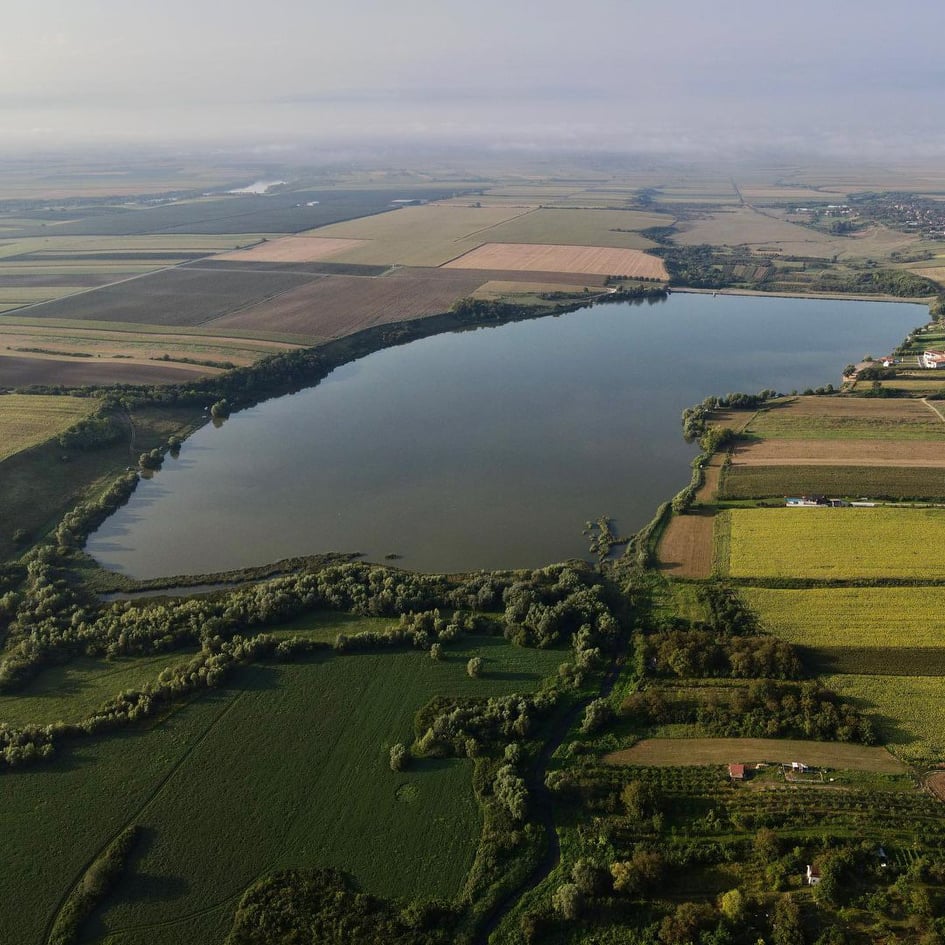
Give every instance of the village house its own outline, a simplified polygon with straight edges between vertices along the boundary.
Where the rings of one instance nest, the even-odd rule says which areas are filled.
[[[806,870],[806,881],[809,886],[817,886],[821,881],[821,873],[819,867],[808,864]]]
[[[945,367],[945,351],[937,350],[925,350],[921,356],[920,360],[923,367],[931,369],[936,369]]]

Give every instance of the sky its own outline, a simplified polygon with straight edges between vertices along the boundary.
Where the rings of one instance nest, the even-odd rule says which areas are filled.
[[[120,142],[132,144],[244,142],[269,149],[301,143],[390,142],[518,149],[565,148],[666,152],[791,150],[840,154],[925,157],[945,155],[945,59],[939,50],[945,30],[945,4],[938,0],[801,0],[764,4],[738,0],[409,0],[268,0],[165,0],[157,5],[124,0],[4,0],[0,21],[0,150]]]

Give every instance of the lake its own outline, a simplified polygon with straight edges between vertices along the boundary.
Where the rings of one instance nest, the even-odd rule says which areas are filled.
[[[929,320],[925,305],[674,293],[665,302],[601,304],[563,315],[431,337],[375,353],[337,369],[318,386],[238,412],[218,428],[209,423],[186,441],[178,459],[167,457],[162,471],[140,483],[131,500],[90,537],[86,550],[105,566],[139,578],[224,571],[303,554],[356,551],[377,562],[394,553],[400,566],[431,571],[533,567],[587,554],[584,522],[608,514],[626,535],[649,521],[656,507],[688,483],[695,448],[681,439],[680,411],[712,394],[773,388],[783,392],[838,383],[845,364],[891,351],[912,328]]]

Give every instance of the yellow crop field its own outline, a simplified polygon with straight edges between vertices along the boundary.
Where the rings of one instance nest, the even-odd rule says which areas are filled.
[[[218,255],[214,259],[241,262],[311,262],[331,259],[347,251],[363,245],[366,241],[357,239],[323,238],[312,236],[288,236],[278,239],[268,240],[246,249],[232,251]]]
[[[824,676],[825,685],[839,694],[856,701],[859,708],[874,721],[882,738],[896,755],[906,761],[916,763],[931,763],[945,760],[945,679],[938,677],[855,675]]]
[[[9,394],[0,396],[0,461],[32,446],[37,445],[64,431],[78,421],[90,415],[99,405],[94,398],[80,398],[63,396],[28,395]]]
[[[744,588],[739,592],[749,607],[759,615],[765,629],[792,643],[812,647],[881,647],[886,648],[945,647],[945,614],[937,594],[906,587],[859,587],[792,589]]]
[[[634,249],[614,249],[605,247],[502,243],[487,243],[446,264],[445,268],[580,273],[656,279],[660,280],[668,278],[663,261],[659,258]]]
[[[519,208],[426,205],[409,207],[323,227],[299,236],[362,241],[361,244],[332,256],[332,261],[355,264],[436,267],[485,242],[487,233],[494,227],[526,212]]]
[[[832,579],[868,578],[945,579],[945,509],[870,508],[789,508],[732,510],[717,516],[716,547],[716,569],[733,577]]]

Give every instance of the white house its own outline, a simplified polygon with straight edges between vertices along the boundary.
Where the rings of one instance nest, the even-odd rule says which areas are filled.
[[[821,881],[821,873],[819,867],[808,864],[806,870],[806,881],[809,886],[817,886]]]
[[[945,367],[945,351],[935,350],[925,350],[921,356],[920,360],[923,367],[931,369],[936,369]]]

